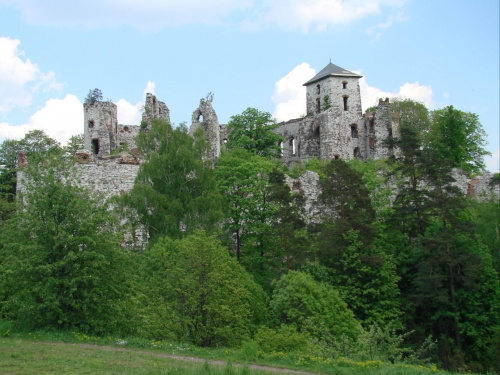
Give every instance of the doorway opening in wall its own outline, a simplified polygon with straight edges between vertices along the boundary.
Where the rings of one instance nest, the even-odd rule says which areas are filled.
[[[338,154],[334,154],[333,157],[334,160],[338,160],[340,157],[340,155]]]
[[[354,148],[354,150],[353,154],[354,158],[361,159],[361,153],[359,147],[355,147],[357,148]]]
[[[94,155],[100,154],[99,153],[99,139],[92,139],[91,145],[92,147],[92,151]]]

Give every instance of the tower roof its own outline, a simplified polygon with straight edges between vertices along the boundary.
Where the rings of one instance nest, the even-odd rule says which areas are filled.
[[[303,85],[306,86],[316,82],[325,78],[329,76],[352,77],[357,78],[361,78],[362,76],[354,73],[350,71],[344,69],[338,66],[333,64],[331,62],[317,74]]]

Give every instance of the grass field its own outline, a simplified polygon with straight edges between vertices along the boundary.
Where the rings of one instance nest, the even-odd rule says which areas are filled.
[[[140,338],[120,338],[109,336],[103,337],[87,335],[80,332],[47,330],[28,332],[13,330],[11,325],[5,321],[0,323],[0,375],[9,374],[104,374],[167,374],[182,375],[186,374],[213,375],[243,375],[287,373],[314,373],[348,375],[413,375],[448,374],[431,365],[426,366],[403,363],[392,364],[379,361],[357,361],[342,357],[333,359],[302,354],[270,353],[262,353],[255,348],[248,350],[244,343],[242,348],[201,348],[193,345],[151,340]]]
[[[33,339],[2,337],[0,341],[0,374],[97,374],[101,375],[110,374],[169,374],[180,375],[189,374],[212,375],[243,375],[266,374],[288,371],[286,369],[269,367],[265,369],[254,364],[228,364],[224,358],[220,360],[208,360],[197,357],[175,355],[162,350],[148,350],[79,343],[38,341]],[[423,375],[445,373],[429,368],[407,365],[394,365],[378,363],[341,361],[321,368],[306,366],[300,370],[289,370],[289,373],[309,372],[348,375],[354,374]]]

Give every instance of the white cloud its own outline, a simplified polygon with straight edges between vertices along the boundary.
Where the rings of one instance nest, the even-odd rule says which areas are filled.
[[[304,115],[306,111],[306,89],[302,84],[314,76],[316,72],[308,63],[303,63],[295,67],[291,72],[290,72],[275,83],[275,90],[272,99],[276,106],[274,113],[274,117],[279,121],[284,121]]]
[[[32,63],[29,58],[24,58],[24,53],[18,49],[20,42],[18,39],[11,39],[7,37],[0,37],[0,113],[6,113],[11,109],[17,107],[23,107],[31,104],[32,95],[37,91],[41,89],[45,91],[54,89],[59,91],[62,86],[56,81],[54,73],[50,71],[46,73],[41,72],[37,64]]]
[[[125,0],[54,0],[42,2],[38,0],[12,0],[9,2],[22,12],[23,17],[29,24],[69,27],[82,26],[87,28],[112,27],[123,25],[130,25],[138,29],[148,31],[157,31],[163,28],[167,27],[199,23],[212,25],[221,23],[232,13],[246,9],[253,4],[253,0],[213,0],[209,1],[203,0],[166,1],[162,0],[145,0],[139,1]]]
[[[116,27],[122,25],[130,25],[140,30],[155,31],[168,27],[190,24],[222,25],[229,22],[233,23],[242,22],[244,29],[259,29],[265,27],[274,27],[305,32],[311,30],[324,31],[335,25],[347,25],[357,20],[382,13],[382,8],[401,8],[407,0],[236,0],[185,0],[181,1],[149,0],[136,1],[128,0],[53,0],[49,1],[29,0],[3,0],[7,4],[20,10],[25,21],[31,24],[66,27],[84,27],[92,29],[102,27]],[[372,29],[380,29],[395,21],[396,15]]]
[[[408,19],[404,14],[403,12],[398,12],[398,13],[391,15],[389,15],[386,21],[378,24],[368,29],[366,32],[369,36],[375,34],[375,39],[378,40],[380,39],[382,34],[382,30],[386,29],[392,26],[394,23],[408,20]]]
[[[279,121],[284,121],[304,115],[306,111],[306,88],[302,85],[315,75],[315,71],[309,64],[304,62],[294,68],[287,74],[275,83],[275,89],[271,98],[275,104],[274,117]],[[400,87],[398,92],[386,92],[380,89],[368,85],[365,76],[359,80],[363,111],[367,108],[378,104],[379,99],[391,98],[412,99],[421,102],[429,108],[433,108],[433,101],[432,97],[433,93],[431,86],[420,85],[418,82],[412,83],[405,83]],[[360,75],[362,71],[353,71]]]
[[[434,104],[432,97],[433,93],[431,86],[420,85],[418,82],[412,83],[406,83],[400,87],[398,92],[385,92],[382,90],[375,87],[369,86],[366,80],[366,77],[362,77],[359,82],[360,84],[360,88],[363,110],[374,105],[378,104],[378,100],[381,98],[389,98],[412,99],[420,102],[429,108],[432,108]]]
[[[63,99],[51,99],[46,102],[44,107],[30,117],[28,123],[20,125],[10,125],[7,123],[0,123],[0,139],[20,139],[28,132],[36,129],[44,131],[48,136],[57,140],[62,144],[66,143],[72,135],[75,135],[83,132],[83,109],[82,104],[76,96],[69,94]]]
[[[144,90],[141,101],[134,105],[123,99],[118,100],[117,104],[117,119],[119,124],[134,125],[139,125],[142,118],[142,109],[144,105],[145,101],[145,97],[147,93],[155,94],[155,83],[151,81],[148,81]]]
[[[400,7],[405,3],[405,0],[369,0],[365,1],[353,0],[285,0],[281,1],[271,0],[263,0],[261,6],[256,10],[256,14],[253,20],[247,20],[243,26],[247,29],[259,29],[270,25],[290,30],[297,29],[305,33],[313,29],[317,31],[324,31],[334,25],[346,25],[370,15],[376,15],[381,13],[381,6]]]
[[[4,139],[21,139],[28,132],[34,130],[43,130],[48,136],[57,140],[62,144],[65,144],[71,136],[83,133],[84,117],[82,104],[76,96],[69,94],[63,99],[51,99],[46,102],[44,107],[39,110],[29,118],[27,123],[19,125],[14,125],[7,123],[0,123],[0,142]],[[155,83],[148,81],[141,101],[134,105],[123,99],[118,100],[117,105],[117,112],[118,120],[119,124],[136,125],[140,123],[144,101],[144,97],[147,92],[154,93]]]

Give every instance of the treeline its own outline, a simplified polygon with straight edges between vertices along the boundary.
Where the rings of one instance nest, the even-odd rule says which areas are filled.
[[[484,134],[476,116],[450,107],[430,113],[421,104],[405,101],[392,104],[401,114],[401,138],[390,141],[396,156],[384,161],[311,161],[290,171],[282,164],[270,114],[251,109],[231,118],[229,143],[217,161],[206,160],[207,147],[201,129],[192,138],[183,124],[176,128],[159,120],[137,137],[137,145],[146,162],[141,165],[132,191],[103,204],[102,198],[78,186],[69,151],[43,135],[30,133],[22,141],[4,141],[0,149],[1,180],[0,289],[1,317],[27,329],[51,327],[97,333],[111,333],[189,342],[202,346],[241,346],[243,341],[256,343],[263,352],[299,352],[325,356],[417,362],[432,361],[449,370],[500,371],[497,354],[500,350],[499,211],[498,198],[482,203],[467,198],[453,185],[452,168],[459,167],[471,174],[483,170]],[[314,211],[321,213],[311,219],[306,216],[304,197],[292,191],[286,182],[287,174],[299,174],[309,168],[320,175],[320,190]],[[14,202],[15,149],[34,145],[28,154],[29,162],[24,172],[27,189],[22,202]],[[138,226],[148,233],[148,248],[143,251],[124,251],[119,243]]]

